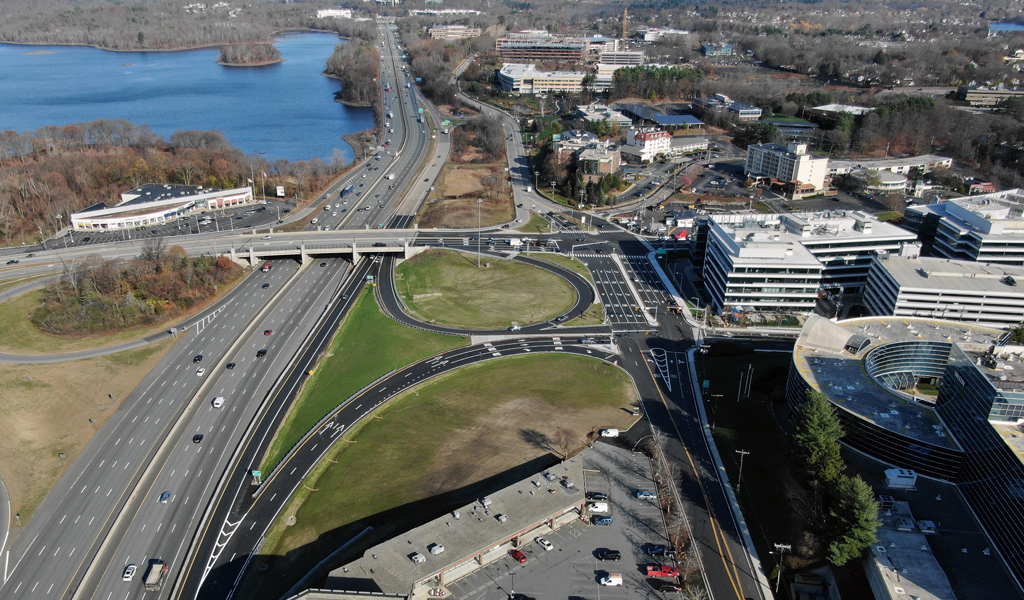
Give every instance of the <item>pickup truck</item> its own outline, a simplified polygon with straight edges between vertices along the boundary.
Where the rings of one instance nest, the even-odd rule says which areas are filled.
[[[675,577],[679,576],[679,571],[677,568],[666,565],[648,565],[646,568],[648,577]]]

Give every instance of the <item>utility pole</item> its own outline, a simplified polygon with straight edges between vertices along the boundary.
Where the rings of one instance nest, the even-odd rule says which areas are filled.
[[[791,551],[791,545],[787,544],[781,544],[775,543],[774,546],[779,555],[778,574],[776,588],[776,595],[778,594],[780,586],[783,563],[785,553]]]
[[[739,497],[741,488],[742,481],[743,465],[744,459],[746,455],[750,454],[750,451],[740,450],[735,450],[735,452],[741,456],[739,473],[736,492]]]
[[[482,219],[481,215],[483,199],[477,199],[478,209],[478,236],[477,234],[478,242],[478,269],[481,265],[481,252],[482,230]]]

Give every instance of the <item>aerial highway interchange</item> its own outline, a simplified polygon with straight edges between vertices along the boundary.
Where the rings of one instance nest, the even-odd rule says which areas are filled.
[[[418,91],[404,68],[395,32],[381,23],[382,97],[386,113],[395,113],[381,129],[386,147],[356,166],[305,210],[291,213],[285,223],[313,215],[318,221],[300,232],[281,233],[269,228],[184,235],[173,240],[188,252],[226,254],[272,264],[268,271],[256,269],[213,307],[176,329],[152,337],[181,336],[181,340],[125,401],[43,503],[12,548],[5,552],[0,598],[232,598],[250,557],[286,501],[340,433],[396,394],[434,376],[495,355],[511,356],[528,352],[566,352],[591,356],[623,367],[637,384],[651,428],[665,433],[666,451],[696,484],[683,492],[693,508],[695,535],[703,542],[707,585],[715,598],[769,598],[760,568],[748,550],[726,484],[719,477],[697,403],[684,361],[699,334],[695,323],[665,311],[668,301],[682,301],[656,262],[652,243],[592,214],[585,217],[600,228],[580,227],[564,210],[534,190],[518,124],[510,115],[465,99],[501,120],[506,131],[511,183],[519,221],[544,212],[552,229],[542,250],[578,257],[592,273],[593,284],[569,270],[533,261],[509,240],[524,237],[512,228],[463,231],[417,230],[414,215],[450,155],[450,137],[439,129],[440,114]],[[497,261],[511,258],[550,269],[570,282],[580,299],[564,320],[580,315],[594,301],[602,304],[607,318],[602,326],[567,327],[554,320],[515,330],[466,331],[427,325],[406,314],[392,282],[395,259],[428,247],[449,247]],[[251,476],[295,393],[370,276],[375,276],[373,292],[387,315],[410,326],[470,337],[471,344],[407,367],[342,404],[286,458],[286,463],[257,486]],[[50,246],[3,277],[59,274],[60,263],[100,251],[105,258],[137,256],[141,242],[124,240],[95,245]],[[157,556],[169,565],[162,589],[148,592],[138,583],[147,560]],[[130,563],[140,566],[135,586],[122,582],[122,569]],[[5,356],[8,362],[35,360],[30,357]]]

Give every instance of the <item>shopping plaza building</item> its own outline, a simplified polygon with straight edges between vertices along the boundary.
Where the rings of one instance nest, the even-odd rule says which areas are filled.
[[[955,484],[963,495],[993,542],[995,552],[1002,558],[1019,583],[1024,579],[1024,469],[1021,459],[1024,443],[1016,425],[1024,416],[1024,346],[1007,346],[1008,334],[1004,330],[951,321],[902,317],[870,317],[835,322],[813,315],[806,322],[794,347],[786,393],[791,409],[804,402],[809,389],[824,393],[834,406],[845,431],[842,444],[894,467]]]
[[[147,184],[121,194],[121,202],[113,206],[100,202],[71,215],[72,229],[86,231],[127,229],[143,226],[150,226],[175,221],[180,217],[196,211],[216,210],[238,206],[253,204],[254,200],[250,187],[223,190],[183,185],[159,184]]]

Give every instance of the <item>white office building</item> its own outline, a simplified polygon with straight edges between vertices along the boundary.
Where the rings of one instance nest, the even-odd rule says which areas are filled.
[[[903,247],[916,241],[915,234],[862,212],[826,211],[817,213],[799,213],[766,215],[726,214],[711,216],[707,235],[700,236],[707,248],[697,252],[704,255],[703,277],[710,302],[716,312],[739,306],[745,311],[798,312],[811,313],[814,309],[819,293],[827,291],[854,298],[862,293],[874,257],[881,253],[899,253]]]
[[[591,103],[593,104],[577,106],[575,117],[582,119],[590,123],[605,121],[610,125],[617,125],[624,128],[632,126],[632,120],[620,112],[598,103]]]
[[[899,174],[906,175],[914,169],[927,173],[939,169],[948,169],[952,167],[952,158],[935,155],[923,155],[914,157],[848,160],[831,160],[828,165],[829,171],[829,176],[849,174],[854,171],[862,169],[877,171],[886,171]]]
[[[538,71],[534,64],[507,63],[503,65],[498,74],[498,79],[503,91],[508,92],[529,94],[555,92],[565,92],[578,93],[582,91],[583,80],[587,73],[576,71]]]
[[[1024,266],[1024,189],[1011,189],[998,192],[958,198],[932,205],[907,207],[903,226],[918,232],[924,246],[923,253],[927,256]]]
[[[829,158],[807,154],[807,144],[791,143],[785,146],[778,144],[756,144],[748,147],[745,172],[749,177],[766,180],[782,185],[793,198],[819,193],[824,190],[828,170]]]
[[[969,322],[996,328],[1004,328],[1018,324],[1024,317],[1024,267],[990,264],[967,261],[925,257],[906,257],[881,255],[873,261],[864,295],[864,304],[872,316],[922,317]]]
[[[121,194],[121,202],[113,207],[101,202],[71,214],[72,229],[86,231],[127,229],[177,221],[179,217],[198,211],[214,210],[251,204],[255,201],[250,187],[223,190],[194,186],[163,184],[147,184]]]
[[[318,9],[316,17],[318,18],[352,19],[352,13],[351,9]]]
[[[689,35],[691,31],[666,28],[651,28],[641,27],[638,32],[638,35],[643,41],[648,43],[658,41],[667,36],[678,36]]]

